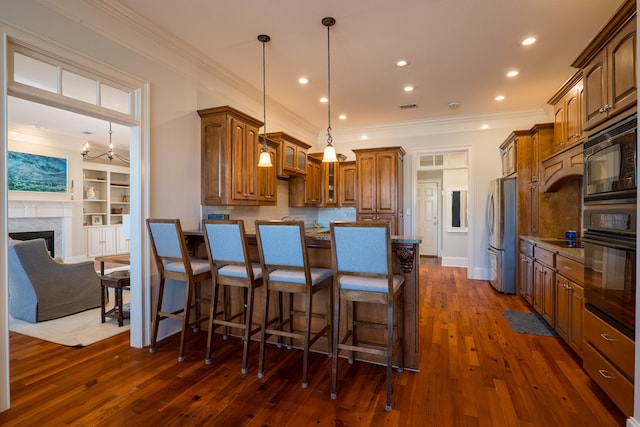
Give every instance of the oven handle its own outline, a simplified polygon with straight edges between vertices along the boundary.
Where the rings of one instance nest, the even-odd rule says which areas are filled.
[[[596,239],[590,238],[586,236],[583,236],[582,241],[583,243],[609,247],[611,248],[624,250],[636,252],[636,247],[635,243],[627,242],[621,242],[619,239],[602,237],[600,236]]]

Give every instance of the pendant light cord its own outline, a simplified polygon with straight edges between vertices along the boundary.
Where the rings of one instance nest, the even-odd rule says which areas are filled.
[[[263,56],[262,60],[263,64],[263,98],[264,114],[263,118],[264,124],[264,136],[263,143],[265,151],[266,151],[267,126],[266,113],[266,55],[265,51],[266,47],[266,43],[263,39],[262,44]]]
[[[327,144],[332,145],[331,124],[331,69],[330,46],[330,30],[331,26],[335,21],[333,23],[329,22],[326,23],[327,29],[327,44],[328,48],[327,51],[328,87],[327,99],[328,109],[327,107],[328,115],[327,140]]]

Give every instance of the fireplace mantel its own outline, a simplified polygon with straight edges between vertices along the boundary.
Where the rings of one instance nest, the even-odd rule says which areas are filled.
[[[8,218],[64,218],[71,217],[73,213],[73,208],[77,205],[78,201],[64,200],[8,200]]]

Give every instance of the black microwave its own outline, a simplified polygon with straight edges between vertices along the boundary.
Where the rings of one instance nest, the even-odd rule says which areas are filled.
[[[584,203],[623,203],[636,200],[637,176],[637,116],[635,114],[627,118],[589,138],[584,144]]]

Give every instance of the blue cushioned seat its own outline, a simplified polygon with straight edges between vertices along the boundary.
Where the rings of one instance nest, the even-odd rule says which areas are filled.
[[[384,357],[387,371],[386,380],[386,411],[391,410],[391,375],[394,354],[398,353],[398,366],[402,369],[402,333],[403,329],[402,294],[404,275],[393,275],[390,227],[388,223],[359,222],[331,222],[330,227],[332,260],[335,279],[333,287],[334,300],[333,345],[336,355],[332,362],[332,374],[331,397],[337,398],[338,358],[342,349],[346,352],[350,361],[354,360],[354,354],[365,353]],[[387,319],[385,324],[360,321],[354,322],[354,305],[358,303],[381,304],[386,306]],[[386,328],[386,343],[359,343],[356,328]],[[347,322],[343,339],[339,336],[341,308],[343,302],[346,306]]]
[[[159,325],[160,321],[168,318],[180,320],[182,324],[178,358],[179,362],[184,360],[184,348],[186,331],[192,325],[197,332],[202,322],[207,320],[206,312],[201,312],[201,305],[210,304],[210,300],[202,297],[201,292],[201,286],[204,281],[211,278],[211,268],[207,261],[190,258],[179,219],[147,219],[146,223],[156,264],[160,278],[158,298],[153,321],[150,352],[155,352]],[[163,305],[164,290],[167,283],[173,283],[174,281],[185,282],[185,294],[183,307],[177,310],[166,309]],[[191,319],[191,309],[195,311],[194,319]]]
[[[331,320],[332,300],[331,287],[333,272],[329,268],[310,268],[305,240],[304,221],[256,221],[256,234],[260,259],[266,287],[264,291],[262,325],[263,332],[261,341],[258,374],[260,378],[264,376],[266,340],[271,336],[276,336],[279,345],[283,337],[288,339],[290,348],[294,339],[298,341],[303,350],[302,387],[306,388],[308,384],[308,374],[307,370],[309,349],[320,337],[327,336],[327,353],[331,354]],[[316,331],[311,332],[312,298],[320,290],[325,290],[326,314],[322,315],[326,323]],[[268,320],[270,292],[277,292],[280,296],[277,301],[284,301],[288,305],[283,316],[283,308],[279,306],[277,318]],[[302,330],[293,330],[295,314],[304,317]],[[298,295],[305,308],[294,310],[294,295]],[[287,298],[281,298],[283,294],[289,295]]]
[[[243,220],[215,219],[208,219],[203,221],[203,228],[209,262],[213,275],[213,303],[211,307],[205,363],[212,363],[212,350],[214,333],[216,329],[223,328],[223,337],[227,337],[231,328],[242,330],[243,350],[241,373],[246,373],[248,369],[248,360],[251,336],[260,331],[260,326],[253,326],[253,310],[255,289],[263,285],[263,279],[262,268],[260,264],[251,262],[248,249],[244,224]],[[242,303],[238,312],[232,314],[229,293],[234,290],[240,293],[239,299]],[[219,299],[222,291],[222,302],[220,310]]]

